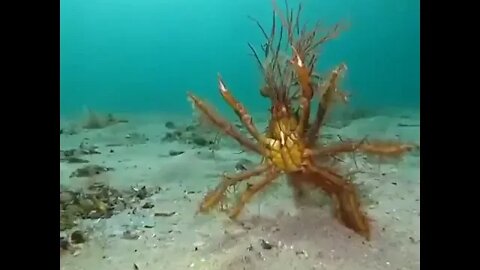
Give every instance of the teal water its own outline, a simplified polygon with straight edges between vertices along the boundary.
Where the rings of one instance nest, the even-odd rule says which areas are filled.
[[[181,113],[189,113],[191,109],[184,92],[191,90],[215,104],[220,110],[227,109],[218,95],[216,84],[216,74],[220,71],[231,91],[253,111],[263,111],[267,105],[265,100],[258,97],[260,78],[255,61],[249,54],[247,42],[259,44],[263,41],[262,36],[255,24],[246,17],[250,15],[258,19],[269,29],[271,22],[272,6],[269,0],[61,0],[60,29],[60,106],[62,114],[78,113],[86,106],[102,111],[123,112],[145,112],[149,111]],[[320,71],[326,71],[344,61],[349,67],[342,87],[353,94],[352,100],[353,106],[373,108],[394,106],[407,107],[419,107],[420,91],[420,0],[304,0],[304,20],[312,22],[320,20],[329,25],[342,21],[348,21],[350,26],[339,38],[328,43],[321,54]],[[298,1],[289,0],[290,7],[296,6]],[[279,5],[283,7],[283,1],[279,0]]]

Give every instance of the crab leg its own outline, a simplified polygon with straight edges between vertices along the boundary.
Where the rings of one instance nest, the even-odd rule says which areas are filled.
[[[296,130],[297,134],[303,135],[308,125],[309,118],[310,114],[310,102],[313,96],[313,89],[310,76],[311,72],[309,68],[305,64],[298,52],[296,48],[292,46],[294,52],[294,56],[290,63],[293,64],[302,90],[302,93],[300,97],[300,107],[301,111],[299,123]]]
[[[337,87],[338,83],[338,80],[346,69],[346,65],[342,64],[333,70],[329,79],[327,87],[325,91],[321,97],[321,101],[318,105],[316,116],[315,120],[309,128],[307,137],[310,145],[314,144],[316,140],[320,130],[320,128],[323,124],[334,100],[336,96],[340,96],[346,103],[346,96],[339,92]]]
[[[258,131],[253,123],[252,117],[248,113],[245,107],[241,103],[237,101],[231,93],[226,87],[219,73],[218,80],[220,93],[224,99],[232,108],[248,131],[258,142],[263,143],[265,142],[265,137]]]
[[[318,186],[323,190],[330,195],[334,202],[335,216],[346,226],[369,240],[370,238],[370,226],[368,217],[362,211],[360,207],[360,200],[354,185],[327,167],[318,167],[311,165],[309,167],[311,176],[308,178],[303,178],[307,181]]]
[[[262,190],[270,184],[279,176],[280,172],[276,171],[271,172],[265,176],[265,178],[261,181],[249,187],[241,196],[239,200],[239,201],[235,207],[230,213],[230,215],[229,215],[231,219],[236,219],[241,212],[245,206],[252,198],[256,193]]]
[[[248,149],[262,155],[263,151],[261,147],[257,144],[253,142],[243,135],[242,135],[238,129],[237,129],[226,120],[217,114],[199,98],[192,94],[193,93],[188,93],[189,98],[191,99],[195,107],[200,110],[200,112],[208,118],[211,122],[222,130],[226,134],[230,136],[234,139],[239,143],[244,146]]]
[[[372,155],[388,157],[399,157],[414,149],[415,145],[411,144],[407,144],[399,142],[385,141],[377,141],[367,142],[366,137],[360,141],[347,141],[331,145],[315,150],[308,151],[305,156],[316,156],[333,155],[345,153],[349,153],[357,151],[368,155]]]
[[[224,175],[221,183],[212,191],[208,192],[201,203],[198,211],[203,213],[206,212],[219,203],[223,198],[226,191],[230,186],[235,185],[239,182],[261,174],[268,170],[269,166],[266,164],[262,164],[250,170],[237,174],[230,176]]]

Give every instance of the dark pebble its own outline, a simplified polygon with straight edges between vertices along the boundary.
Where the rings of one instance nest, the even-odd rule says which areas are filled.
[[[175,124],[173,122],[169,121],[165,123],[165,127],[169,129],[175,129]]]
[[[144,186],[138,191],[139,192],[135,195],[141,200],[145,199],[148,195],[148,193],[145,186]]]
[[[145,209],[150,209],[154,207],[154,205],[152,203],[148,202],[147,202],[141,207]]]
[[[111,153],[114,153],[114,150],[112,149],[111,148],[109,152]]]
[[[208,141],[205,139],[201,137],[195,136],[192,141],[193,141],[193,143],[199,146],[206,146],[208,145]]]
[[[62,248],[64,250],[68,250],[70,246],[70,244],[67,239],[66,239],[63,237],[61,237],[60,240],[60,248]]]
[[[172,212],[168,212],[156,213],[153,215],[156,217],[168,217],[172,216],[177,212],[173,211]]]
[[[73,244],[78,244],[83,243],[87,240],[86,239],[84,235],[81,231],[77,230],[78,231],[74,231],[71,235],[71,240]]]
[[[169,153],[170,156],[176,156],[180,155],[184,153],[184,151],[180,151],[170,150]]]
[[[273,246],[269,243],[263,239],[261,239],[260,242],[262,248],[268,250],[272,249]]]

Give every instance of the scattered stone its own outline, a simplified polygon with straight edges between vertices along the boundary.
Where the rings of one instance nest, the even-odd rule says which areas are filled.
[[[398,123],[397,126],[400,127],[420,127],[420,124],[418,123]]]
[[[155,213],[154,216],[157,217],[169,217],[174,215],[177,213],[174,211],[170,212],[163,212]]]
[[[127,143],[128,145],[143,144],[147,143],[149,140],[149,139],[145,134],[141,134],[136,132],[134,132],[126,135],[125,138],[127,139]]]
[[[148,202],[147,202],[141,207],[144,209],[150,209],[154,207],[154,206],[152,203]]]
[[[63,250],[70,250],[71,247],[70,243],[66,237],[62,237],[61,235],[60,240],[60,248]]]
[[[262,248],[266,250],[268,250],[272,249],[273,245],[272,245],[268,242],[263,239],[261,239],[260,242]]]
[[[308,258],[308,253],[304,250],[300,250],[302,251],[296,251],[295,253],[297,256],[301,256],[305,258]]]
[[[94,145],[90,145],[89,141],[88,143],[88,138],[87,138],[83,140],[79,146],[79,150],[80,150],[82,154],[88,155],[97,154],[101,154],[101,152],[97,150],[98,148],[98,147]]]
[[[128,123],[128,120],[123,119],[119,119],[115,117],[110,113],[105,116],[97,114],[91,110],[87,110],[87,118],[82,126],[85,129],[100,129],[114,125],[120,123]]]
[[[168,121],[165,123],[165,127],[169,129],[175,129],[176,127],[174,123],[170,121]]]
[[[77,177],[90,177],[104,173],[109,171],[113,171],[114,169],[109,167],[105,167],[100,165],[96,165],[92,164],[93,165],[87,165],[74,171],[70,176],[70,178]]]
[[[61,161],[66,161],[68,163],[74,164],[85,163],[89,163],[89,160],[84,159],[76,157],[68,157],[70,158],[61,159]]]
[[[192,138],[192,142],[198,146],[199,146],[203,147],[208,145],[209,143],[206,139],[197,135]]]
[[[136,190],[134,187],[134,191],[138,192],[136,193],[136,197],[137,197],[141,200],[145,199],[146,198],[148,194],[147,190],[145,186],[142,187],[142,188]]]
[[[415,244],[420,242],[420,240],[416,240],[414,237],[410,236],[409,238],[410,242]]]
[[[70,237],[73,244],[80,244],[86,242],[86,238],[84,234],[79,230],[77,230],[73,232]]]
[[[129,230],[127,230],[123,233],[122,237],[123,239],[130,240],[135,240],[139,239],[140,235],[139,236],[138,232],[133,232]]]
[[[245,171],[252,167],[253,163],[253,162],[247,159],[240,159],[235,165],[235,169],[238,171]]]
[[[169,156],[176,156],[180,155],[184,153],[184,151],[180,151],[170,150],[169,152]]]
[[[175,135],[173,133],[167,132],[162,139],[162,142],[172,142],[176,140],[177,139]]]
[[[75,193],[68,191],[62,191],[64,192],[60,192],[60,203],[67,204],[68,204],[74,201],[76,196]]]

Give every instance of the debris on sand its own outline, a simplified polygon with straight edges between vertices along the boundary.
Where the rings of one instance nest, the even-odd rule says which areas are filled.
[[[105,185],[96,183],[91,185],[85,190],[80,191],[68,190],[61,187],[60,196],[60,230],[63,231],[74,228],[82,219],[103,219],[108,218],[124,210],[129,208],[138,203],[142,200],[155,194],[157,190],[144,188],[133,188],[126,190],[118,190],[112,187]],[[143,207],[148,206],[149,203],[145,203]]]
[[[110,113],[105,116],[99,114],[89,109],[87,109],[87,116],[85,121],[83,125],[81,126],[85,129],[100,129],[114,125],[120,123],[128,123],[128,120],[116,118]]]
[[[62,150],[60,150],[60,160],[61,162],[74,163],[88,163],[89,161],[85,159],[82,158],[82,156],[89,155],[98,154],[102,154],[100,153],[102,152],[98,151],[98,147],[94,145],[91,145],[88,141],[88,139],[84,139],[81,143],[78,148],[74,149]]]
[[[70,175],[70,178],[77,177],[92,177],[109,171],[113,171],[114,169],[110,167],[105,167],[100,165],[90,164],[92,165],[87,165],[76,170]]]

